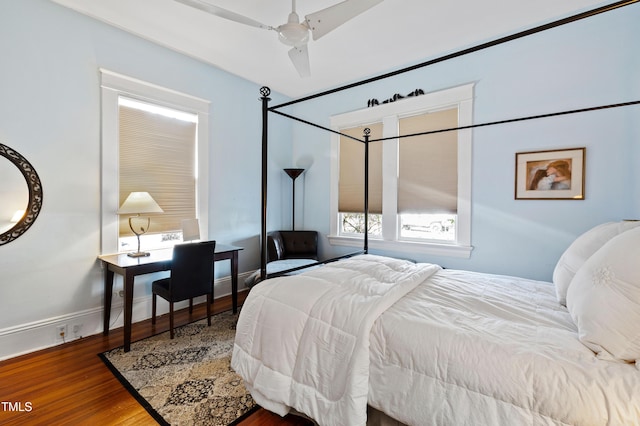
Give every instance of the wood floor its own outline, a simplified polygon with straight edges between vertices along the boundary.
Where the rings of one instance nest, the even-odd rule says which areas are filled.
[[[96,354],[121,346],[123,342],[123,329],[115,329],[107,337],[100,334],[84,338],[41,351],[0,362],[0,425],[152,425],[156,423],[153,419],[119,382]],[[284,418],[261,409],[240,424],[244,426],[266,426],[279,425],[306,426],[313,423],[291,415]],[[149,320],[134,324],[132,335],[133,341],[168,330],[168,316],[158,317],[157,324],[153,328]],[[205,305],[195,306],[191,317],[186,309],[176,312],[176,326],[206,317]],[[232,309],[230,296],[214,301],[214,313]],[[242,292],[239,296],[240,304],[244,299]]]

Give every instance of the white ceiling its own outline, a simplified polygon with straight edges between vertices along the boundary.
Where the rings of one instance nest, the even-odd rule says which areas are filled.
[[[312,77],[300,78],[286,55],[289,47],[279,43],[276,33],[225,20],[171,0],[50,0],[172,49],[188,55],[292,97],[313,93],[418,63],[504,36],[610,3],[596,0],[441,0],[437,2],[424,0],[386,0],[318,40],[308,42]],[[275,27],[285,22],[291,9],[291,0],[206,0],[211,3]],[[297,12],[302,20],[305,15],[336,4],[339,0],[298,0]]]

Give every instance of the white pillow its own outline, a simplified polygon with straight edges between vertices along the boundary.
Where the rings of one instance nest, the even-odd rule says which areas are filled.
[[[640,227],[623,233],[613,238],[588,259],[575,275],[569,287],[567,295],[567,307],[578,329],[580,341],[600,356],[606,358],[610,356],[620,361],[633,362],[640,358]]]
[[[592,255],[608,241],[621,233],[636,227],[640,225],[640,221],[623,221],[619,222],[610,222],[599,225],[591,229],[578,237],[566,250],[562,255],[557,263],[553,273],[553,282],[556,288],[557,299],[560,304],[566,306],[567,291],[574,276],[578,270],[591,255]]]

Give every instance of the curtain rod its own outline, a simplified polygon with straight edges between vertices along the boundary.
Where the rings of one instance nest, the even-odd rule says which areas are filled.
[[[640,0],[623,0],[580,13],[510,35],[452,53],[411,66],[356,82],[280,104],[270,107],[269,110],[273,112],[277,109],[306,101],[363,85],[411,71],[471,53],[527,36],[603,13],[636,3]]]

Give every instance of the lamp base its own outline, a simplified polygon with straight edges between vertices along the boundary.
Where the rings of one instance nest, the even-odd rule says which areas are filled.
[[[131,253],[127,253],[127,256],[135,258],[142,257],[146,257],[150,256],[150,253],[148,252],[129,252]]]

